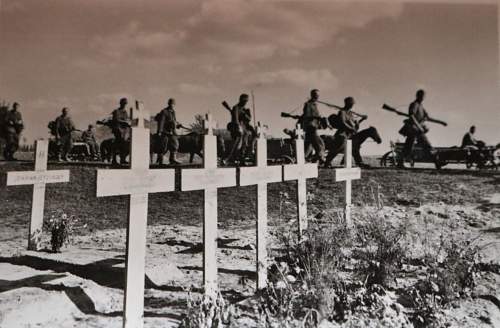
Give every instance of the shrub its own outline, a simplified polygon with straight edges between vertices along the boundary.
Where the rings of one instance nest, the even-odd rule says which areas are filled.
[[[53,214],[49,220],[45,224],[46,230],[50,231],[51,235],[50,244],[51,242],[51,248],[53,252],[60,252],[61,247],[65,244],[71,241],[71,237],[74,231],[74,227],[78,220],[75,216],[69,216],[62,212],[58,212]]]
[[[294,226],[290,226],[285,229],[278,232],[277,237],[279,244],[283,246],[281,253],[282,256],[278,258],[279,262],[283,262],[288,267],[287,274],[291,275],[298,279],[308,287],[318,284],[322,284],[324,280],[330,279],[335,272],[344,265],[347,258],[347,249],[352,246],[352,242],[350,230],[346,227],[341,216],[337,215],[323,215],[321,224],[314,219],[309,219],[309,227],[300,239]],[[276,278],[280,278],[281,273],[276,277],[271,270],[271,279]]]
[[[455,238],[451,238],[441,235],[439,241],[438,247],[431,253],[425,255],[425,264],[427,267],[427,272],[425,281],[419,285],[420,291],[427,294],[437,295],[438,298],[443,305],[459,298],[469,297],[476,286],[476,282],[477,278],[480,274],[480,248],[475,244],[475,240],[460,240]]]
[[[406,256],[406,243],[407,225],[402,225],[394,227],[388,223],[381,217],[375,213],[368,215],[366,220],[357,226],[357,236],[360,243],[360,247],[358,251],[359,260],[358,267],[367,286],[378,284],[386,287],[394,278],[395,274],[401,267]]]

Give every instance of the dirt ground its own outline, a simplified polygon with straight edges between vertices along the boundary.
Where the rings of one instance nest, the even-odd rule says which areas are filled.
[[[127,216],[127,197],[95,198],[96,167],[49,165],[49,169],[71,169],[70,183],[47,186],[45,215],[47,219],[58,210],[79,218],[73,242],[60,253],[26,251],[31,194],[32,187],[5,187],[6,172],[14,170],[33,170],[32,163],[0,163],[0,225],[0,327],[121,327],[123,300],[125,235]],[[417,169],[401,170],[376,168],[362,171],[362,179],[353,183],[353,220],[372,207],[376,199],[382,202],[384,214],[388,221],[400,222],[406,220],[411,223],[415,233],[448,229],[464,237],[477,236],[484,247],[483,262],[500,267],[500,173],[496,172],[449,169]],[[201,224],[202,192],[176,192],[151,195],[149,204],[145,307],[145,327],[176,327],[185,310],[188,289],[200,290],[202,281],[202,263]],[[233,302],[243,302],[252,295],[255,287],[255,187],[239,187],[219,190],[219,284],[224,295]],[[500,274],[491,271],[484,277],[478,293],[490,296],[464,302],[449,312],[451,327],[500,327]],[[320,212],[337,210],[341,207],[343,196],[343,183],[334,183],[332,171],[320,169],[319,178],[308,181],[309,215],[314,216]],[[295,212],[294,197],[295,183],[269,184],[269,223],[271,227],[271,250],[280,247],[272,236],[275,230],[289,223]],[[45,232],[44,243],[49,248],[49,236]]]

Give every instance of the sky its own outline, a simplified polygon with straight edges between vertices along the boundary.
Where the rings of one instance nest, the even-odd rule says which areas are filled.
[[[47,122],[58,115],[63,106],[69,107],[77,126],[81,129],[111,113],[122,96],[143,101],[146,109],[153,114],[161,110],[170,96],[176,99],[178,119],[187,126],[196,114],[211,112],[222,128],[230,118],[220,103],[225,100],[234,105],[240,93],[255,93],[256,119],[269,126],[272,134],[282,136],[281,129],[294,126],[292,120],[279,117],[281,112],[300,111],[310,89],[319,88],[321,100],[341,105],[345,96],[356,98],[355,110],[370,116],[362,127],[377,126],[384,141],[381,145],[370,143],[363,147],[364,154],[381,154],[388,150],[390,140],[397,140],[402,118],[380,109],[384,102],[406,111],[418,88],[428,91],[425,106],[432,116],[448,122],[449,126],[431,125],[429,136],[435,146],[456,146],[470,125],[476,125],[478,138],[494,144],[500,142],[498,13],[495,1],[385,1],[331,1],[167,0],[43,0],[0,0],[0,100],[19,102],[26,126],[24,134],[28,141],[48,135]],[[326,117],[332,110],[322,106],[321,111]]]

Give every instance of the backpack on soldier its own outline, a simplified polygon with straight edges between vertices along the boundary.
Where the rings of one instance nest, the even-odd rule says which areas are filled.
[[[57,127],[56,126],[56,122],[54,121],[50,121],[48,124],[48,129],[49,127],[50,134],[56,136],[57,134],[57,130],[56,132]]]
[[[340,115],[336,114],[333,114],[328,117],[328,121],[331,127],[335,129],[339,129],[342,128],[342,123]]]

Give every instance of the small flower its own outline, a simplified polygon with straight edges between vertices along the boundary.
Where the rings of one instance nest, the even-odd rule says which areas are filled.
[[[279,289],[285,289],[287,285],[286,284],[284,281],[281,280],[276,283],[276,288]]]

